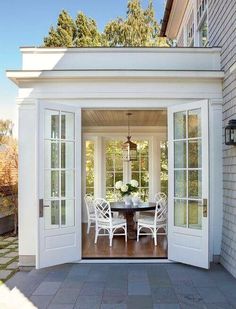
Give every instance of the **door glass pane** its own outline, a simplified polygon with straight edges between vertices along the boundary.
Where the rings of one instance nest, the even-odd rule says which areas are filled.
[[[74,142],[62,142],[61,145],[61,168],[69,169],[73,169],[74,167]]]
[[[202,214],[203,208],[202,210],[202,205],[201,201],[193,201],[189,200],[188,203],[188,224],[189,228],[196,229],[201,229],[202,227]]]
[[[188,113],[188,137],[191,138],[197,137],[201,137],[201,109],[197,109],[193,110],[190,110]]]
[[[174,167],[177,168],[186,168],[186,141],[175,141],[174,144]]]
[[[74,138],[74,115],[73,113],[63,112],[61,114],[61,139],[73,140]]]
[[[48,202],[49,207],[45,207],[44,210],[45,225],[47,229],[74,225],[74,220],[75,212],[74,208],[75,182],[75,176],[74,172],[75,166],[75,144],[74,140],[75,132],[74,124],[75,124],[74,114],[70,113],[50,110],[45,110],[44,134],[45,138],[44,143],[45,147],[44,156],[44,197]],[[57,139],[59,141],[53,141],[53,139]],[[64,141],[68,139],[72,141]]]
[[[44,195],[46,199],[48,198],[55,197],[59,197],[59,171],[52,171],[48,170],[50,171],[45,171],[44,184]]]
[[[187,202],[186,200],[176,199],[174,201],[174,225],[180,227],[186,227],[187,225],[187,219],[186,221],[187,214],[186,216],[187,210]]]
[[[201,143],[201,139],[197,139],[199,140],[189,140],[188,143],[188,156],[189,154],[188,161],[188,167],[191,168],[201,168],[202,164],[202,159],[201,161],[202,154]]]
[[[69,227],[74,226],[74,216],[75,218],[74,211],[74,200],[62,200],[61,203],[61,223],[62,227]]]
[[[46,139],[58,139],[59,137],[59,111],[47,110],[45,110],[45,121],[44,125],[45,129],[44,133]]]
[[[191,198],[201,198],[202,194],[202,172],[198,170],[190,170],[188,174],[188,197]]]
[[[53,168],[59,168],[59,143],[53,142],[48,140],[46,141],[45,142],[45,158],[44,162],[45,166],[46,169]]]
[[[73,198],[74,196],[74,171],[70,171],[66,170],[68,171],[61,171],[61,196],[64,197],[69,198]]]
[[[182,198],[187,196],[186,183],[186,171],[184,170],[179,170],[174,172],[174,196],[177,197],[182,197]]]
[[[44,215],[45,221],[44,219],[46,229],[59,228],[59,200],[49,201],[45,200],[44,203],[45,206],[50,206],[48,207],[44,207]]]
[[[184,111],[182,112],[180,112],[174,113],[174,139],[182,139],[186,138],[186,112]]]

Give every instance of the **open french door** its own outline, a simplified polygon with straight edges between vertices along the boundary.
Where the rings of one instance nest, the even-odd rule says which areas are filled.
[[[208,214],[208,100],[204,100],[195,102],[171,107],[168,110],[168,153],[169,171],[168,226],[168,259],[204,268],[209,268],[208,227],[209,223]]]
[[[81,110],[77,108],[59,104],[41,104],[39,112],[40,113],[39,130],[39,208],[38,231],[38,249],[36,257],[36,267],[41,268],[64,263],[76,261],[81,258],[81,202],[81,181],[80,177],[81,173]]]

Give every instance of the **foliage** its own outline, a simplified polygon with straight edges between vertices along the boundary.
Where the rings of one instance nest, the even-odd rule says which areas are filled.
[[[168,195],[168,145],[167,141],[165,141],[160,143],[161,153],[161,191]]]
[[[151,0],[150,0],[147,9],[143,9],[141,5],[140,0],[129,0],[128,3],[126,19],[118,18],[108,23],[105,28],[104,32],[109,46],[123,46],[127,47],[136,46],[160,46],[160,40],[159,36],[160,28],[156,19],[153,4]]]
[[[14,124],[13,123],[11,120],[0,120],[0,145],[5,143],[8,139],[8,138],[12,136]]]
[[[44,46],[47,47],[73,47],[74,45],[74,41],[77,36],[77,31],[75,22],[73,20],[69,14],[64,10],[59,14],[56,30],[53,26],[50,29],[48,36],[44,38]]]
[[[111,47],[122,46],[126,47],[137,46],[169,46],[165,38],[159,38],[160,27],[155,17],[155,13],[152,0],[150,0],[147,8],[143,9],[139,0],[128,0],[126,19],[118,17],[116,19],[112,20],[105,26],[104,33],[99,33],[95,20],[87,16],[81,12],[78,13],[74,21],[69,14],[64,9],[59,15],[56,29],[52,26],[49,31],[48,36],[44,38],[44,47],[92,47],[107,46]]]
[[[0,208],[1,212],[6,213],[10,213],[14,214],[14,233],[17,234],[18,218],[18,185],[17,181],[18,165],[18,150],[17,141],[13,138],[8,137],[1,146],[0,153],[0,199],[1,203],[0,204]]]

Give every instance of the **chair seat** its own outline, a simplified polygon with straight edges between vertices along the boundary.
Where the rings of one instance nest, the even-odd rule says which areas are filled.
[[[118,225],[122,225],[126,223],[126,219],[118,218],[113,218],[112,221],[113,226]]]
[[[141,224],[146,225],[153,225],[154,227],[154,218],[152,217],[147,217],[149,216],[141,218],[138,220],[138,224],[143,225]],[[157,222],[157,226],[160,225],[164,225],[166,224],[166,220],[158,220]]]

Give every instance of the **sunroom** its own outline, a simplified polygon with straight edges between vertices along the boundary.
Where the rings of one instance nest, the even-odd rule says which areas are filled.
[[[157,261],[160,257],[205,268],[220,255],[220,246],[222,211],[221,129],[222,101],[222,83],[223,73],[220,69],[220,49],[216,48],[83,48],[79,49],[47,48],[22,48],[23,63],[22,70],[7,71],[8,77],[18,85],[19,125],[19,250],[21,265],[34,265],[38,268],[69,262],[91,262],[91,258],[97,261],[122,261],[136,262],[143,257],[148,262]],[[142,235],[138,245],[137,238],[128,240],[126,245],[123,236],[115,237],[111,248],[106,237],[94,244],[94,227],[87,233],[84,195],[89,192],[96,198],[102,198],[114,203],[116,198],[115,182],[122,180],[125,184],[132,179],[137,180],[141,203],[152,203],[157,192],[164,191],[168,196],[168,234],[163,242],[159,236],[156,247],[151,237]],[[123,159],[121,150],[127,136],[127,113],[131,113],[129,129],[134,143],[137,147],[137,160],[127,163]]]

